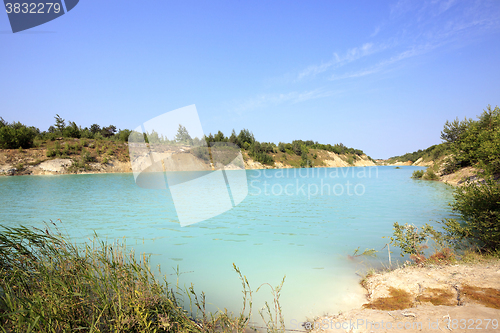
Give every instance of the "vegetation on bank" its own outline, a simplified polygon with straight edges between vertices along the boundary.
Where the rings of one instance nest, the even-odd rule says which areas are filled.
[[[22,227],[10,228],[1,226],[0,239],[0,325],[4,332],[71,332],[75,331],[96,332],[244,332],[250,323],[252,307],[252,291],[246,277],[232,264],[242,283],[243,291],[243,306],[240,314],[232,314],[226,310],[208,314],[205,308],[205,295],[196,293],[193,286],[185,287],[159,281],[149,266],[149,258],[143,254],[139,259],[134,253],[126,250],[125,244],[111,244],[95,239],[93,243],[77,246],[69,242],[60,234],[49,229],[41,230]],[[260,312],[269,332],[284,332],[284,324],[279,303],[279,294],[283,281],[277,288],[270,287],[274,297],[273,303]]]
[[[433,261],[438,260],[448,261],[459,254],[472,250],[500,256],[500,110],[498,106],[493,109],[489,106],[476,120],[468,119],[461,121],[457,119],[451,122],[447,121],[441,134],[447,155],[439,166],[441,176],[472,165],[479,173],[472,179],[466,180],[463,186],[455,188],[454,201],[449,205],[460,217],[456,219],[446,219],[440,222],[443,231],[438,231],[427,224],[420,229],[413,225],[394,223],[394,232],[390,242],[400,248],[402,255],[408,254],[415,263],[422,264],[429,260]],[[435,172],[435,168],[428,168],[428,171],[418,170],[413,173],[412,178],[435,180],[439,179]],[[436,247],[436,252],[427,259],[424,253],[429,239]]]
[[[60,157],[74,159],[74,171],[88,169],[91,162],[98,162],[106,164],[113,153],[118,151],[120,157],[127,159],[128,155],[125,144],[131,137],[147,143],[187,145],[199,146],[204,139],[208,146],[219,143],[233,143],[242,149],[244,158],[249,157],[258,162],[268,165],[272,165],[276,162],[286,163],[294,167],[304,167],[321,166],[322,164],[318,157],[322,151],[331,152],[344,156],[346,162],[352,165],[360,156],[364,154],[362,150],[347,147],[340,143],[335,145],[318,143],[311,140],[295,140],[290,143],[279,142],[278,145],[271,142],[260,142],[256,140],[252,132],[246,129],[241,130],[238,134],[233,130],[230,136],[225,136],[220,130],[216,135],[210,134],[202,138],[192,138],[184,126],[180,126],[176,136],[170,140],[154,131],[150,133],[135,133],[128,129],[118,130],[115,125],[103,126],[96,124],[83,128],[72,121],[66,122],[61,116],[55,115],[55,124],[49,127],[47,131],[41,131],[35,127],[29,127],[18,122],[9,124],[0,117],[0,148],[7,149],[14,149],[43,148],[47,149],[46,157],[50,159]],[[101,156],[105,153],[109,156]]]
[[[450,151],[448,145],[445,143],[440,143],[442,144],[435,145],[423,150],[419,150],[411,153],[407,153],[403,155],[399,156],[395,156],[387,159],[387,164],[393,164],[397,162],[406,162],[410,161],[413,163],[422,158],[423,161],[437,160],[442,157],[447,155]]]

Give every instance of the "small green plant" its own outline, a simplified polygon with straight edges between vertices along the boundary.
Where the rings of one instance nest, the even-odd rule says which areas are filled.
[[[426,241],[428,237],[434,233],[434,228],[426,223],[420,232],[419,228],[412,224],[407,224],[401,225],[396,221],[393,226],[393,236],[390,236],[391,244],[395,245],[401,249],[401,256],[404,256],[406,254],[410,255],[410,257],[414,256],[414,258],[418,260],[423,254],[423,250],[428,246],[422,243]]]
[[[285,333],[285,323],[284,318],[282,314],[282,309],[279,301],[281,289],[282,289],[286,275],[278,286],[274,287],[268,283],[263,284],[255,291],[258,292],[262,286],[266,285],[270,287],[273,297],[273,303],[271,307],[267,301],[265,303],[265,307],[259,311],[260,316],[266,324],[267,332]]]
[[[106,157],[104,157],[102,161],[102,164],[107,164],[108,162],[108,158]]]
[[[365,249],[361,254],[359,248],[361,247],[358,247],[353,253],[353,255],[348,255],[348,258],[352,260],[356,258],[364,256],[370,257],[374,257],[378,256],[376,254],[378,251],[374,249]]]
[[[18,150],[21,154],[23,152],[23,148],[20,146],[18,149]]]
[[[56,155],[56,151],[53,149],[51,149],[49,148],[46,153],[46,156],[50,158],[51,157],[55,157]]]
[[[70,153],[70,147],[68,143],[66,143],[62,151],[61,152],[62,155],[65,156],[69,155]]]

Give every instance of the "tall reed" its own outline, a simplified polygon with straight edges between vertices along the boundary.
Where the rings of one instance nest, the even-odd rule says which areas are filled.
[[[109,244],[96,238],[93,242],[78,246],[69,242],[66,237],[48,227],[44,230],[24,227],[8,227],[0,225],[0,326],[4,332],[70,332],[74,331],[95,332],[220,332],[224,331],[243,332],[249,324],[251,309],[251,291],[246,277],[234,266],[243,284],[243,310],[236,316],[226,310],[212,314],[205,312],[205,294],[197,295],[191,285],[188,292],[193,304],[189,306],[198,310],[195,315],[190,314],[180,300],[181,291],[179,286],[171,288],[166,280],[159,282],[150,268],[148,256],[136,256],[133,251],[127,251],[124,243]]]

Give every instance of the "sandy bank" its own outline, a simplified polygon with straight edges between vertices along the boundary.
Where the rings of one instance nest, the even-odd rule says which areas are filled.
[[[362,284],[366,289],[367,304],[384,304],[390,307],[383,310],[363,308],[335,315],[324,316],[316,319],[314,332],[395,332],[399,331],[410,332],[469,332],[473,329],[481,329],[481,332],[500,332],[500,326],[494,329],[491,320],[487,329],[488,319],[500,321],[500,260],[491,260],[483,263],[425,267],[417,267],[411,266],[384,273],[374,274],[368,277]],[[402,291],[398,298],[394,298],[393,290]],[[487,304],[482,300],[486,295],[493,303]],[[402,306],[397,310],[391,308],[395,303]],[[406,299],[400,295],[407,295]]]

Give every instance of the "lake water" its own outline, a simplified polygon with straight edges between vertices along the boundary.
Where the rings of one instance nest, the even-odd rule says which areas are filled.
[[[211,310],[219,308],[239,311],[242,299],[241,284],[231,265],[235,263],[247,277],[253,289],[266,282],[276,287],[286,275],[280,299],[287,326],[294,329],[296,323],[318,315],[333,314],[359,306],[365,301],[358,277],[366,267],[388,264],[387,249],[381,250],[388,241],[381,237],[391,235],[393,222],[410,223],[420,226],[453,215],[447,204],[452,200],[452,188],[442,183],[410,179],[412,172],[421,167],[388,167],[295,169],[285,170],[246,170],[250,194],[238,205],[222,214],[202,222],[185,227],[179,225],[172,198],[168,190],[143,189],[136,185],[132,174],[113,174],[0,177],[1,224],[8,226],[22,225],[44,227],[44,221],[61,219],[64,230],[76,241],[92,238],[94,231],[102,238],[114,239],[126,237],[128,245],[140,252],[152,253],[152,265],[161,264],[163,273],[172,274],[177,265],[182,273],[179,282],[188,286],[192,283],[198,292],[204,291]],[[254,297],[254,309],[262,308],[265,300],[272,301],[271,288],[263,287]],[[380,251],[375,259],[360,258],[348,259],[359,246],[361,250],[372,248]],[[177,277],[171,274],[168,278],[175,283]],[[396,253],[392,253],[393,261],[400,256]],[[258,321],[258,315],[255,311],[253,319]]]

